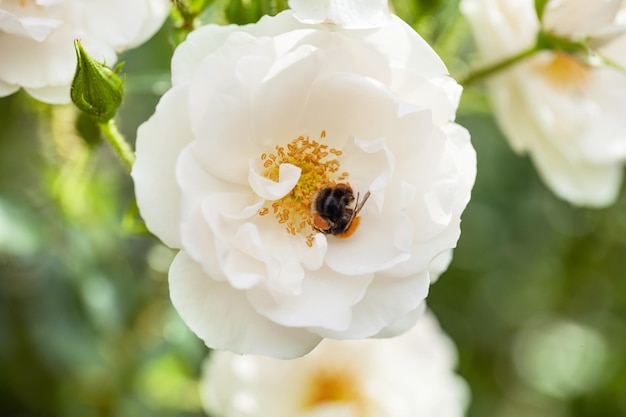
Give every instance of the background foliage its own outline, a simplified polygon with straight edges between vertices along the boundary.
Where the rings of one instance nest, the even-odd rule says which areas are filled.
[[[50,107],[19,93],[0,100],[0,416],[202,416],[197,390],[200,364],[208,351],[180,320],[169,302],[166,272],[174,253],[145,232],[134,205],[131,181],[124,168],[92,132],[85,141],[76,132],[90,131],[71,107]],[[612,207],[602,210],[580,209],[559,200],[544,187],[527,158],[514,156],[490,114],[488,102],[478,86],[466,90],[457,120],[470,130],[478,155],[478,176],[471,203],[463,216],[462,235],[451,267],[431,289],[429,304],[459,348],[459,370],[473,390],[469,417],[589,417],[626,415],[626,190]],[[123,132],[133,142],[137,126],[151,115],[158,98],[169,86],[169,61],[175,44],[184,37],[185,15],[174,11],[172,18],[151,42],[122,56],[127,76],[125,100],[117,118]],[[455,77],[465,76],[474,56],[467,25],[459,15],[457,2],[440,0],[393,0],[397,14],[415,27],[439,52]],[[286,0],[193,0],[189,12],[205,22],[246,23],[286,8]]]

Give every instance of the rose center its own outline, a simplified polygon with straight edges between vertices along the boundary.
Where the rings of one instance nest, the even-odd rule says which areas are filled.
[[[579,87],[584,84],[590,71],[590,68],[581,63],[570,55],[559,52],[555,52],[549,61],[540,65],[538,69],[548,80],[552,84],[561,87]]]
[[[362,394],[358,378],[346,369],[334,368],[316,370],[312,377],[308,386],[308,390],[305,397],[304,404],[304,409],[311,409],[324,404],[332,402],[352,403],[358,410],[362,410],[366,405],[365,397]]]
[[[278,181],[280,165],[287,163],[301,168],[301,176],[294,188],[286,195],[280,199],[266,203],[259,213],[262,217],[272,212],[279,224],[284,224],[287,232],[292,235],[301,234],[306,236],[307,245],[312,246],[315,229],[313,224],[314,218],[311,208],[314,196],[321,188],[334,186],[339,182],[345,182],[348,176],[348,172],[339,172],[340,164],[338,158],[342,152],[319,141],[311,140],[307,137],[301,136],[292,141],[286,146],[275,146],[275,152],[260,155],[265,169],[263,176],[274,181]],[[322,131],[320,140],[325,138],[326,132]]]

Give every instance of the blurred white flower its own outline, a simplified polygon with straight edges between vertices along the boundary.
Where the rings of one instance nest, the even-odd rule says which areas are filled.
[[[623,164],[626,159],[626,119],[622,111],[626,106],[626,73],[615,68],[585,66],[573,57],[559,52],[543,51],[488,79],[488,86],[498,122],[516,152],[529,154],[546,184],[560,197],[578,205],[605,206],[614,201],[620,188]],[[495,63],[533,46],[541,25],[535,13],[533,0],[463,0],[461,7],[471,24],[478,47],[486,63]],[[578,41],[591,38],[590,44],[599,46],[595,53],[626,67],[626,36],[622,36],[625,13],[623,1],[552,0],[547,4],[543,17],[544,26],[546,31]]]
[[[469,401],[469,390],[464,380],[454,372],[457,356],[453,343],[441,330],[434,316],[429,313],[424,315],[410,331],[393,339],[346,341],[325,340],[314,350],[304,357],[288,361],[252,355],[242,356],[227,352],[213,352],[205,362],[200,388],[201,399],[207,412],[216,417],[415,417],[460,417],[464,415]]]
[[[181,249],[169,271],[172,302],[188,326],[212,348],[292,359],[308,352],[323,338],[351,339],[402,333],[416,321],[429,286],[429,265],[436,256],[454,247],[459,237],[460,214],[467,205],[475,176],[475,156],[467,131],[453,122],[461,90],[433,50],[405,23],[390,14],[388,24],[375,29],[347,29],[335,24],[303,24],[289,10],[247,26],[206,26],[191,33],[175,52],[172,64],[173,88],[164,95],[153,116],[137,132],[137,160],[132,171],[139,208],[150,230],[170,246]],[[348,195],[346,201],[319,198],[326,203],[319,214],[311,210],[319,190],[330,188],[333,196]],[[356,219],[349,219],[357,201],[350,202],[349,188],[337,184],[349,184],[354,198],[364,204]],[[335,202],[347,208],[345,218],[331,212]]]
[[[0,89],[0,97],[6,96],[22,88],[38,100],[54,104],[70,102],[70,85],[76,66],[76,58],[73,41],[79,37],[85,50],[95,59],[110,65],[117,61],[116,53],[143,43],[160,28],[169,12],[170,0],[94,0],[90,1],[68,0],[0,0]]]
[[[570,38],[574,40],[582,40],[589,36],[594,37],[603,35],[609,32],[619,31],[625,22],[618,18],[619,14],[624,12],[626,2],[622,0],[602,0],[598,1],[578,0],[552,0],[547,3],[542,19],[543,24],[546,29],[558,35]]]

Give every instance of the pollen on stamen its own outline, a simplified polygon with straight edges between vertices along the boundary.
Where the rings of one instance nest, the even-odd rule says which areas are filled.
[[[301,169],[301,174],[297,184],[287,195],[278,200],[267,202],[265,206],[258,211],[259,215],[264,216],[272,212],[278,223],[284,225],[286,232],[292,235],[304,235],[307,246],[312,247],[316,231],[313,224],[314,216],[311,210],[313,198],[319,189],[333,186],[340,182],[346,182],[349,174],[344,171],[339,173],[340,163],[337,158],[342,152],[325,144],[320,141],[310,140],[308,136],[300,136],[284,146],[277,145],[273,152],[261,154],[260,158],[263,163],[265,177],[274,181],[278,181],[280,165],[286,163],[294,165]],[[320,139],[326,138],[326,131],[322,130]]]

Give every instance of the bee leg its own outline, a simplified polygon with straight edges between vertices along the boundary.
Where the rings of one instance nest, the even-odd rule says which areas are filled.
[[[330,229],[332,228],[332,226],[328,221],[318,214],[316,214],[316,215],[313,222],[313,228],[319,232],[326,234],[328,234]]]

